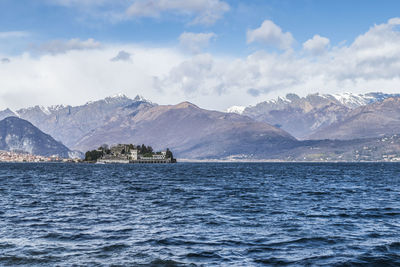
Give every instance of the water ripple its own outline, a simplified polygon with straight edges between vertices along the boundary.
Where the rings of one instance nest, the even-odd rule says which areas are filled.
[[[293,164],[252,163],[222,164],[218,163],[194,164],[185,163],[172,165],[116,165],[32,164],[0,164],[0,266],[228,266],[268,266],[272,265],[301,266],[400,266],[400,165],[376,163],[366,164]]]

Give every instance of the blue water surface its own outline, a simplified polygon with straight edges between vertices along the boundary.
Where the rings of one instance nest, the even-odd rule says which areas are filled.
[[[218,266],[264,266],[277,265],[300,266],[362,266],[366,265],[385,266],[400,266],[400,164],[380,163],[335,164],[265,163],[185,163],[161,165],[26,164],[0,164],[0,266]]]

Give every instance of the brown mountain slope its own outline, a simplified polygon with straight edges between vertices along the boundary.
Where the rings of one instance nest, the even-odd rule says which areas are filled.
[[[154,105],[138,96],[133,100],[123,95],[117,95],[93,102],[89,102],[84,105],[78,106],[56,106],[45,108],[38,106],[18,110],[17,114],[22,118],[29,121],[44,132],[49,134],[70,148],[75,147],[76,142],[92,131],[101,126],[114,116],[119,115],[128,115],[140,109],[150,107]]]
[[[82,151],[95,148],[104,143],[111,144],[121,143],[150,144],[157,149],[164,149],[168,147],[174,151],[177,157],[194,158],[216,158],[224,156],[241,154],[268,155],[297,143],[293,137],[284,131],[263,122],[257,122],[245,116],[202,109],[188,102],[184,102],[177,105],[171,105],[157,106],[143,110],[129,116],[117,116],[110,119],[106,124],[87,135],[74,146]]]
[[[370,138],[391,135],[400,133],[400,98],[388,98],[381,102],[375,103],[355,109],[350,112],[341,120],[321,130],[316,132],[310,136],[310,139],[341,139],[346,140],[358,138]]]

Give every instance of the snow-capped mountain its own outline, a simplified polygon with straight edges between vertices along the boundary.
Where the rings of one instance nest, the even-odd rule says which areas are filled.
[[[353,109],[358,107],[377,102],[381,102],[385,99],[392,97],[400,97],[400,94],[388,94],[379,92],[375,92],[364,94],[355,94],[348,92],[343,93],[331,94],[319,94],[319,93],[307,95],[306,97],[300,97],[295,94],[287,94],[286,96],[273,99],[267,100],[256,105],[256,106],[261,104],[268,105],[270,110],[280,109],[284,108],[288,105],[303,100],[308,101],[312,99],[319,101],[327,102],[323,100],[326,100],[336,102]],[[226,112],[231,113],[235,113],[242,114],[246,109],[250,109],[255,106],[232,106],[227,109]]]
[[[312,94],[302,97],[295,94],[288,94],[284,97],[280,97],[259,103],[254,106],[249,106],[243,109],[239,109],[235,106],[228,109],[228,112],[239,113],[250,117],[256,120],[266,122],[278,126],[287,131],[296,137],[302,139],[306,138],[315,132],[334,123],[343,119],[351,110],[374,103],[379,102],[392,97],[400,97],[400,94],[388,94],[376,92],[377,93],[357,94],[350,93],[332,94]]]
[[[400,97],[392,97],[363,106],[361,106],[352,110],[342,119],[324,128],[320,129],[309,136],[309,139],[336,139],[345,140],[382,137],[396,135],[400,134]]]
[[[110,144],[125,143],[144,144],[150,144],[157,149],[171,148],[178,157],[193,158],[215,158],[241,154],[245,151],[254,156],[262,157],[292,146],[298,143],[291,135],[282,130],[263,122],[259,122],[245,116],[202,109],[188,102],[184,102],[177,105],[156,105],[140,96],[131,99],[123,95],[117,95],[96,101],[89,102],[84,105],[75,107],[69,106],[54,108],[45,108],[38,106],[17,111],[20,117],[25,118],[44,131],[71,148],[82,151],[92,150],[105,143]]]
[[[327,95],[322,95],[327,98],[332,97],[334,98],[342,104],[350,108],[355,108],[369,104],[370,104],[383,101],[385,99],[392,97],[399,97],[400,95],[400,94],[388,94],[376,92],[372,93],[362,94],[356,94],[350,93],[346,93]]]
[[[43,131],[51,135],[57,140],[61,141],[70,148],[74,148],[77,140],[86,135],[112,118],[122,114],[127,116],[141,109],[151,107],[156,105],[147,100],[141,96],[137,96],[133,99],[122,94],[118,94],[101,100],[88,102],[80,106],[69,106],[60,105],[47,107],[37,106],[17,110],[15,113],[21,118],[29,121]]]

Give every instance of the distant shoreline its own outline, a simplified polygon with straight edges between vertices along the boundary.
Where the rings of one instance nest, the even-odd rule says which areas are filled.
[[[193,159],[179,159],[180,164],[181,163],[400,163],[399,161],[295,161],[273,160],[263,159],[255,160],[257,159],[251,160],[233,160],[211,159],[203,160],[197,159],[199,160]]]
[[[181,159],[176,163],[291,163],[295,164],[308,163],[306,164],[313,163],[331,164],[334,163],[392,163],[400,163],[400,162],[396,161],[293,161],[271,160],[262,160],[264,159],[256,160],[233,160],[211,159],[204,160],[196,159]],[[6,163],[13,164],[76,164],[99,165],[155,165],[153,164],[166,165],[163,163],[134,163],[136,164],[116,163],[118,162],[113,163],[97,164],[94,162],[63,162],[51,161],[31,162],[9,161],[0,161],[0,164],[8,164]]]

